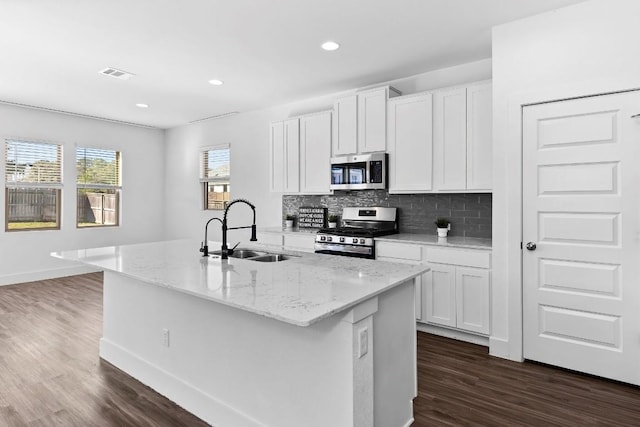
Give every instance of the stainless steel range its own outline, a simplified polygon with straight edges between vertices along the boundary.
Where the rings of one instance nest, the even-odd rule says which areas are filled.
[[[323,228],[317,232],[314,252],[374,259],[375,257],[375,246],[374,237],[398,233],[397,208],[371,207],[360,208],[356,207],[343,208],[342,219],[343,226],[336,228]]]

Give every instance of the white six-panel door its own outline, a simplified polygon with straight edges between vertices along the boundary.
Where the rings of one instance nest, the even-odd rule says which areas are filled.
[[[640,118],[630,117],[640,112],[640,92],[622,93],[528,106],[523,109],[523,271],[524,358],[640,385]]]

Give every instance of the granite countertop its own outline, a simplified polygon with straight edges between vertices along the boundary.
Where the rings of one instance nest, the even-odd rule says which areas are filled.
[[[492,240],[487,238],[457,237],[448,237],[445,239],[439,239],[436,235],[420,233],[399,233],[396,234],[378,237],[375,238],[376,241],[387,241],[400,243],[421,244],[449,247],[454,247],[476,249],[492,249]],[[309,234],[313,234],[317,233],[318,229],[300,229],[296,228],[288,229],[276,226],[274,227],[268,227],[260,229],[259,231],[272,233],[285,234],[298,234],[302,233]]]
[[[301,229],[297,227],[290,228],[274,226],[270,227],[259,228],[257,232],[262,232],[282,234],[316,234],[319,229],[315,228],[303,228]]]
[[[420,244],[449,247],[454,247],[476,249],[486,249],[490,250],[492,247],[492,243],[491,239],[483,238],[459,237],[448,237],[443,239],[431,234],[404,233],[378,237],[374,240],[379,241],[385,241],[401,243]]]
[[[356,305],[427,271],[428,267],[393,263],[349,257],[287,251],[292,257],[285,261],[271,263],[232,258],[223,261],[218,257],[202,257],[198,251],[201,242],[194,240],[177,240],[151,243],[65,251],[51,253],[54,257],[84,263],[99,269],[113,271],[134,279],[160,286],[299,326],[306,326]],[[247,244],[240,247],[261,250],[260,244]],[[209,242],[211,248],[219,248],[219,243]]]

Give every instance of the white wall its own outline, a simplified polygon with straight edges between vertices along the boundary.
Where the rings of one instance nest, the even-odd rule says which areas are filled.
[[[269,123],[297,115],[333,108],[333,101],[338,94],[333,93],[326,96],[262,110],[244,113],[229,117],[184,126],[168,130],[166,134],[166,229],[168,238],[191,237],[203,239],[205,221],[212,216],[220,216],[221,211],[205,211],[201,209],[202,197],[198,180],[199,171],[198,152],[202,147],[226,143],[231,144],[231,198],[247,198],[256,205],[258,226],[279,226],[282,222],[281,193],[269,193]],[[406,94],[491,78],[491,59],[480,61],[400,79],[380,84],[390,84]],[[229,219],[239,225],[250,224],[249,210],[237,204],[229,212]],[[229,238],[230,243],[249,238],[249,230],[230,231]],[[220,225],[212,221],[209,232],[209,240],[220,239]]]
[[[493,213],[492,329],[490,348],[492,354],[517,360],[522,358],[522,276],[520,243],[522,239],[521,208],[521,105],[621,90],[640,88],[640,59],[635,44],[640,38],[640,2],[636,0],[593,0],[497,27],[493,31],[494,172]]]
[[[4,138],[49,141],[63,144],[63,180],[61,230],[5,232],[3,225],[0,231],[0,285],[67,275],[87,270],[68,262],[52,258],[49,252],[67,249],[93,247],[158,240],[163,240],[163,176],[164,154],[163,131],[132,126],[38,110],[0,104],[0,136],[4,152]],[[75,145],[114,149],[122,151],[122,172],[123,186],[121,204],[122,218],[120,227],[76,229]],[[2,154],[0,184],[2,188],[0,195],[0,206],[5,206],[5,193],[4,154]],[[5,208],[0,210],[0,223],[5,224]]]

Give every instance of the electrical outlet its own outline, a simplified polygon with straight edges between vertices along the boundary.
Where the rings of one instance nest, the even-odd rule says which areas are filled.
[[[358,357],[361,358],[368,353],[368,328],[367,327],[360,329],[358,332]]]
[[[162,331],[162,342],[165,347],[169,347],[170,345],[170,333],[169,329],[165,328]]]

